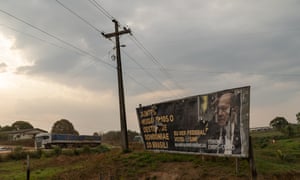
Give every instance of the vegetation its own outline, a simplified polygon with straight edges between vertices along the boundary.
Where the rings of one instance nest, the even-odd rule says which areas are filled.
[[[191,179],[198,177],[201,179],[221,179],[249,179],[249,165],[246,159],[240,159],[240,169],[238,174],[235,174],[235,158],[230,158],[214,157],[194,155],[162,153],[157,153],[143,150],[143,144],[130,144],[132,153],[122,153],[121,149],[113,147],[103,146],[92,148],[86,146],[81,148],[71,149],[56,149],[30,152],[24,153],[24,149],[19,148],[15,150],[11,156],[2,157],[2,162],[0,162],[0,179],[24,179],[25,175],[25,169],[23,163],[27,153],[29,153],[31,158],[31,179],[38,179],[104,179],[173,179]],[[259,175],[259,179],[299,179],[300,175],[300,137],[296,133],[294,137],[289,137],[277,130],[257,132],[251,133],[254,147],[254,154],[257,170]]]
[[[33,127],[29,122],[23,121],[17,121],[13,123],[12,126],[13,128],[17,130],[24,129],[33,129]]]
[[[8,125],[4,126],[0,126],[0,140],[1,142],[9,140],[8,139],[8,134],[5,132],[12,131],[13,131],[25,129],[32,129],[33,127],[29,122],[23,121],[18,121],[14,122],[11,126]]]
[[[110,131],[108,132],[103,134],[102,136],[102,140],[105,144],[106,143],[114,145],[120,145],[121,143],[120,144],[121,135],[120,131]],[[128,137],[128,141],[133,143],[134,137],[139,135],[140,134],[134,131],[128,130],[127,133]]]
[[[283,117],[278,117],[274,118],[274,119],[270,121],[270,127],[271,125],[274,129],[275,128],[280,131],[282,130],[289,124],[287,120]]]
[[[65,119],[61,119],[61,120],[55,122],[52,128],[51,133],[58,134],[68,134],[79,135],[78,131],[74,129],[74,127],[72,123],[70,121]]]
[[[31,159],[31,179],[136,179],[193,179],[197,178],[202,179],[249,179],[250,173],[250,168],[246,159],[240,159],[239,172],[235,174],[235,159],[233,158],[193,155],[149,152],[143,149],[143,144],[130,142],[139,134],[132,131],[128,131],[131,152],[124,154],[118,146],[120,143],[120,132],[111,131],[103,134],[103,141],[114,146],[103,145],[93,148],[86,146],[81,148],[67,149],[63,149],[59,147],[49,150],[27,151],[21,146],[16,147],[13,152],[7,155],[0,155],[0,179],[25,179],[26,175],[26,169],[24,163],[28,153]],[[284,118],[280,117],[270,123],[276,127],[271,130],[265,131],[251,132],[255,162],[258,174],[258,179],[300,179],[300,125],[285,123]]]
[[[299,125],[300,123],[300,113],[299,111],[296,115],[296,118]]]

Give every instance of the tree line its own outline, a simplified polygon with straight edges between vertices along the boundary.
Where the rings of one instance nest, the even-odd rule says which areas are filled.
[[[275,129],[281,132],[289,137],[291,137],[295,136],[295,135],[300,133],[300,113],[299,111],[296,115],[297,124],[293,124],[288,122],[285,117],[276,117],[272,120],[270,121],[269,125]]]
[[[65,119],[60,119],[54,123],[51,129],[50,133],[57,134],[66,134],[79,135],[79,132],[75,129],[73,125],[69,120]],[[5,132],[21,130],[32,129],[34,128],[33,125],[28,122],[24,121],[17,121],[9,125],[3,126],[3,128],[0,124],[0,140],[7,140],[7,134],[1,132]],[[120,135],[121,137],[120,131],[109,131],[105,133],[94,132],[93,135],[96,136],[102,136],[102,140],[105,142],[111,143],[116,145],[121,143],[120,142]],[[128,130],[128,137],[129,141],[133,140],[135,136],[139,135],[140,134],[134,131]]]

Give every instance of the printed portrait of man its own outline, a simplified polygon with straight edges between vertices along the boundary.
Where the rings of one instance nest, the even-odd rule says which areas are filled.
[[[208,144],[212,143],[215,146],[207,146],[209,147],[213,147],[213,152],[217,153],[232,154],[241,154],[241,148],[240,125],[240,116],[239,118],[240,112],[240,94],[235,94],[232,92],[225,92],[219,95],[217,101],[216,99],[215,106],[214,119],[209,122],[208,127]]]

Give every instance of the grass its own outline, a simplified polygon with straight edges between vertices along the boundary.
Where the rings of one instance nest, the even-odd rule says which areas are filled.
[[[254,145],[254,154],[256,163],[257,171],[261,174],[276,174],[295,173],[295,172],[299,173],[300,167],[300,137],[288,138],[279,132],[274,130],[267,132],[260,132],[252,134]],[[275,139],[275,143],[272,142],[273,139]]]
[[[40,158],[31,159],[31,179],[99,179],[99,177],[106,179],[112,178],[117,179],[137,179],[143,177],[150,179],[170,178],[171,175],[176,179],[191,179],[197,177],[205,178],[210,177],[218,179],[222,177],[226,179],[238,178],[245,179],[249,178],[249,165],[246,159],[240,159],[240,169],[238,174],[235,174],[235,158],[205,156],[204,158],[200,155],[161,153],[149,152],[135,146],[131,148],[133,151],[129,153],[123,153],[120,148],[110,147],[85,148],[74,150],[62,150],[58,155],[51,151],[47,152],[43,152]],[[277,179],[287,178],[290,179],[297,179],[300,175],[300,137],[291,138],[287,139],[277,132],[266,132],[265,136],[261,132],[253,136],[254,150],[254,154],[257,170],[262,179],[272,179],[275,175]],[[0,162],[0,179],[25,179],[26,172],[24,160],[9,160],[11,161]],[[275,143],[272,143],[273,136],[280,137]]]
[[[43,179],[47,180],[62,172],[70,170],[75,170],[81,168],[83,165],[79,163],[69,164],[62,164],[54,162],[52,158],[44,158],[40,159],[31,159],[30,162],[31,171],[30,174],[31,179],[39,179],[37,180]],[[0,179],[3,180],[10,180],[15,179],[17,180],[26,179],[26,161],[24,160],[18,160],[16,161],[1,162],[0,165]],[[65,158],[63,155],[61,158]]]

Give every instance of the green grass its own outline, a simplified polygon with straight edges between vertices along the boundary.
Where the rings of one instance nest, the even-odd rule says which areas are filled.
[[[250,133],[253,138],[257,138],[266,137],[271,138],[276,137],[280,137],[285,135],[281,132],[276,130],[270,130],[268,131],[254,131]]]
[[[182,172],[181,177],[187,179],[192,178],[190,171],[196,173],[196,177],[223,177],[230,179],[233,177],[249,177],[249,165],[246,159],[240,159],[240,169],[239,174],[235,175],[235,158],[205,156],[204,159],[199,155],[163,153],[157,153],[148,151],[140,150],[133,151],[129,153],[124,153],[118,148],[110,150],[106,147],[99,147],[95,149],[84,148],[76,150],[63,150],[59,156],[51,155],[52,151],[48,151],[49,156],[42,155],[40,159],[31,159],[31,179],[64,179],[67,177],[74,180],[83,178],[90,179],[101,176],[108,179],[110,175],[117,179],[137,179],[150,172],[159,172],[174,173]],[[257,171],[260,175],[269,179],[275,174],[279,179],[288,174],[300,175],[300,137],[291,138],[287,139],[278,132],[274,131],[270,132],[264,132],[256,133],[253,137],[254,154]],[[26,172],[24,160],[8,160],[10,161],[0,162],[0,179],[25,179]],[[275,143],[272,143],[273,136],[280,137]],[[151,178],[160,178],[155,175]],[[172,170],[177,168],[181,171]]]
[[[298,171],[299,173],[300,167],[300,137],[295,137],[297,138],[284,139],[280,139],[278,140],[273,144],[271,140],[266,142],[268,142],[268,143],[261,141],[258,139],[255,141],[258,142],[255,144],[254,153],[255,159],[258,172],[262,174],[283,173],[288,173]],[[265,146],[261,146],[257,143],[265,143],[267,144]]]
[[[43,180],[43,179],[47,180],[62,172],[81,168],[83,165],[77,163],[73,164],[64,165],[60,165],[56,163],[54,165],[51,158],[44,158],[42,159],[32,159],[30,162],[31,169],[30,176],[31,179]],[[25,160],[16,160],[18,161],[1,162],[0,165],[0,179],[3,180],[11,180],[13,179],[18,180],[22,180],[26,179],[26,164]]]

